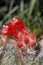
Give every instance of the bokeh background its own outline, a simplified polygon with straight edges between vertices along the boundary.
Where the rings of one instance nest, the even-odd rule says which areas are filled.
[[[9,23],[14,17],[17,17],[22,18],[23,21],[28,28],[32,30],[31,31],[37,35],[39,35],[43,34],[43,0],[0,0],[0,30],[5,23]]]

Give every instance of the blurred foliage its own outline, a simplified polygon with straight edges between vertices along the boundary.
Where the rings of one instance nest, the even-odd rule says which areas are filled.
[[[43,0],[19,0],[21,1],[17,0],[1,0],[3,1],[0,0],[0,3],[2,3],[0,6],[0,28],[1,28],[3,24],[8,23],[12,20],[12,18],[16,17],[16,16],[22,19],[26,26],[30,29],[31,29],[31,31],[37,35],[39,34],[43,34],[43,17],[42,19],[43,15],[42,16],[43,12],[42,9],[43,9],[42,5],[43,7],[43,2],[42,4]]]

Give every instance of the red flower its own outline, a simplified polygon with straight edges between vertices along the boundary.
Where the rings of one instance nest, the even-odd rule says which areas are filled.
[[[29,44],[29,40],[26,36],[24,39],[25,44]]]
[[[18,31],[10,24],[5,24],[2,29],[2,34],[11,35],[16,36],[14,37],[18,37],[17,34],[18,36]]]
[[[22,42],[18,41],[17,44],[17,45],[19,48],[23,47],[23,46]]]
[[[35,47],[36,46],[36,42],[30,42],[31,47]]]
[[[19,47],[22,47],[24,43],[25,44],[31,46],[29,45],[34,46],[36,45],[36,38],[34,34],[29,32],[22,21],[23,20],[17,19],[19,18],[14,18],[11,22],[11,24],[7,24],[3,26],[2,30],[2,34],[10,35],[15,37],[20,41],[17,43]],[[19,30],[19,31],[18,32],[18,30]]]
[[[36,42],[36,38],[34,34],[33,33],[29,33],[28,37],[32,43],[32,41]]]
[[[21,19],[17,18],[14,18],[11,22],[11,24],[22,32],[24,33],[28,32],[27,29]]]
[[[3,34],[7,34],[8,32],[8,28],[9,28],[8,24],[4,25],[3,24],[2,33]]]

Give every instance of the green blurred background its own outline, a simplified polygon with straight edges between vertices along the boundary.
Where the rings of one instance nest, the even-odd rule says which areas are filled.
[[[18,17],[21,18],[27,27],[27,28],[31,29],[31,31],[37,35],[42,34],[43,34],[43,0],[0,0],[0,32],[2,27],[5,23],[9,23],[14,17]]]

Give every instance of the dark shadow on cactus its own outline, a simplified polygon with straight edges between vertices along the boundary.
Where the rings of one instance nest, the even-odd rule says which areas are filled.
[[[40,47],[42,47],[38,44],[35,48],[36,52],[35,58],[34,59],[37,57],[40,52]]]

